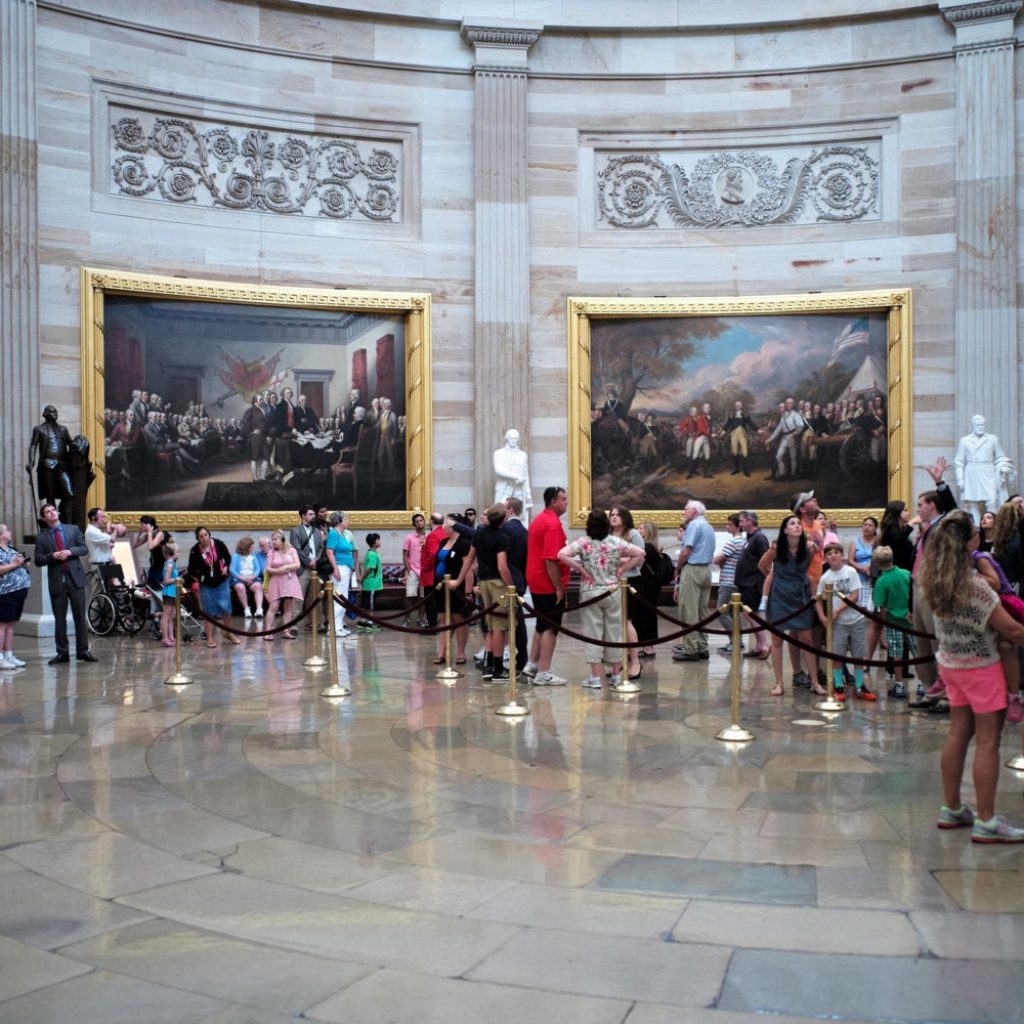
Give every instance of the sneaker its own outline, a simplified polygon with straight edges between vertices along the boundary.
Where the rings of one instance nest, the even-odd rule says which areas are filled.
[[[263,619],[264,616],[264,612],[262,608],[258,608],[255,613],[255,619]]]
[[[941,806],[936,824],[939,829],[954,829],[972,826],[975,822],[974,812],[964,804],[958,810],[953,810],[945,806]]]
[[[846,696],[845,691],[843,687],[834,687],[833,691],[833,695],[834,699],[840,702],[846,702]]]
[[[485,673],[482,679],[495,683],[508,681],[510,677],[508,671],[504,668],[499,671],[494,671],[490,674]]]
[[[1009,695],[1008,700],[1008,706],[1006,711],[1005,722],[1012,725],[1017,725],[1024,721],[1024,697],[1019,693],[1014,693]]]
[[[938,702],[940,698],[931,697],[926,693],[913,700],[908,701],[908,708],[915,709],[929,710]]]
[[[536,663],[531,661],[527,661],[522,670],[522,674],[531,678],[535,677],[538,672],[538,667]]]
[[[18,668],[26,666],[26,662],[17,657],[9,650],[6,654],[6,659],[8,663],[14,667]]]
[[[949,699],[941,698],[937,701],[936,701],[930,709],[930,714],[935,714],[942,715],[950,713],[950,704],[948,700]]]
[[[600,689],[602,685],[602,680],[596,676],[591,676],[582,680],[581,686],[585,688]]]
[[[933,698],[940,697],[945,694],[945,682],[940,678],[925,691],[925,696]]]
[[[987,821],[974,820],[971,838],[974,843],[986,844],[1007,843],[1024,843],[1024,830],[1011,825],[1002,817],[997,815]]]
[[[807,672],[801,670],[793,674],[793,685],[797,687],[806,688],[810,688],[811,684],[811,679]]]
[[[888,696],[895,699],[905,699],[907,695],[905,684],[897,682],[888,690]]]
[[[339,630],[336,629],[336,638],[347,638],[353,636],[352,631],[344,627]]]
[[[877,695],[865,686],[861,689],[855,690],[854,695],[855,699],[870,702],[877,701]]]
[[[919,698],[924,696],[926,692],[923,682],[919,681],[917,685],[916,692],[917,697]]]
[[[550,671],[545,672],[538,672],[533,678],[533,684],[540,686],[561,686],[566,685],[567,681],[566,679],[557,675]]]
[[[247,606],[244,610],[244,617],[247,621],[252,618],[252,610]]]

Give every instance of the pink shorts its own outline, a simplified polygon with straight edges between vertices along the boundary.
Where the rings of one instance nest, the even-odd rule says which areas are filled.
[[[946,685],[948,699],[952,707],[969,706],[976,715],[1004,710],[1007,706],[1006,682],[1001,662],[997,661],[993,664],[977,668],[952,668],[940,666],[941,677]]]

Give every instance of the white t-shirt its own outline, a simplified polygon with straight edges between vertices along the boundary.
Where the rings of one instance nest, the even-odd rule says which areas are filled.
[[[109,564],[112,560],[112,549],[113,537],[94,524],[89,524],[86,528],[84,536],[91,564]]]
[[[863,619],[863,614],[848,605],[837,595],[841,594],[848,598],[855,592],[859,591],[861,587],[860,577],[856,570],[846,563],[837,570],[828,569],[821,574],[817,590],[818,595],[824,594],[826,584],[831,583],[834,589],[833,604],[833,622],[841,619],[843,623],[848,625],[853,624]]]

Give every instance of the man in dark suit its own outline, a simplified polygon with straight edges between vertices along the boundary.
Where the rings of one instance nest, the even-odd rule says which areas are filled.
[[[525,575],[528,539],[528,530],[520,519],[523,509],[523,501],[517,497],[511,496],[504,501],[507,514],[503,529],[508,538],[507,565],[517,592],[520,597],[524,596],[526,589]],[[521,672],[528,659],[527,633],[523,609],[520,604],[517,614],[515,634],[516,652],[516,671]]]
[[[282,474],[281,485],[287,485],[294,475],[290,445],[295,429],[295,415],[296,407],[293,402],[293,393],[291,388],[285,387],[282,393],[282,398],[275,408],[272,420],[273,428],[276,438],[274,445],[275,460]]]
[[[96,658],[89,650],[85,601],[87,578],[80,559],[89,552],[78,526],[71,524],[61,524],[56,507],[49,503],[42,506],[42,518],[46,526],[37,535],[34,564],[47,567],[48,586],[55,622],[56,656],[48,661],[51,665],[69,662],[69,651],[66,619],[69,603],[75,624],[77,659],[82,661],[95,662]]]

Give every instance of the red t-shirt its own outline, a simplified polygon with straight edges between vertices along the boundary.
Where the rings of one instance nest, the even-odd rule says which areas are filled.
[[[556,560],[559,551],[566,545],[566,535],[560,519],[552,509],[546,507],[530,524],[528,534],[526,569],[526,585],[533,594],[555,594],[555,589],[552,584],[545,565],[546,560]],[[568,584],[569,568],[562,563],[557,563],[564,588]]]

